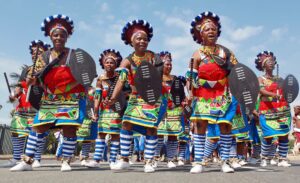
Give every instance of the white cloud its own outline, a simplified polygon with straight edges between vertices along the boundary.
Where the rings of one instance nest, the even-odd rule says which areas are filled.
[[[109,9],[109,8],[108,4],[104,2],[105,3],[101,4],[100,9],[101,12],[103,13],[108,11]]]
[[[166,14],[166,13],[159,11],[154,11],[153,14],[163,20],[164,19],[165,19],[167,15]]]
[[[173,73],[179,74],[180,75],[184,75],[188,66],[189,60],[191,57],[194,51],[199,47],[193,40],[190,35],[186,34],[181,35],[183,36],[165,36],[164,39],[164,46],[171,52],[173,61]]]
[[[273,29],[271,32],[271,40],[278,40],[282,39],[282,37],[288,33],[288,28],[275,28],[277,29]]]
[[[182,14],[188,16],[192,16],[193,15],[193,11],[189,9],[180,9],[182,10]]]
[[[87,24],[85,21],[79,21],[78,25],[78,29],[84,31],[91,31],[92,30],[92,26]]]
[[[112,15],[108,15],[105,17],[109,20],[114,20],[115,18],[115,16],[111,14]]]
[[[262,32],[263,28],[263,26],[247,26],[243,28],[238,28],[232,31],[230,35],[232,39],[233,40],[238,42],[243,41],[249,38],[257,35]]]
[[[227,39],[229,41],[231,41],[238,45],[240,41],[241,42],[244,41],[254,36],[256,36],[260,34],[264,29],[264,27],[262,26],[255,26],[249,25],[242,27],[237,27],[235,23],[231,18],[224,16],[220,16],[221,22],[222,27],[221,30],[223,34]]]
[[[191,36],[188,30],[189,30],[189,22],[183,21],[185,20],[178,16],[179,13],[175,15],[167,14],[163,12],[159,11],[156,11],[152,13],[159,18],[163,23],[166,27],[167,28],[161,28],[163,33],[163,30],[170,30],[170,34],[168,33],[164,33],[162,37],[163,43],[163,49],[171,52],[173,61],[173,73],[176,73],[176,75],[184,75],[185,72],[188,64],[188,61],[191,56],[196,48],[195,47],[196,45]]]
[[[257,44],[250,47],[250,50],[256,53],[257,51],[257,53],[261,52],[261,51],[266,49],[266,45],[263,43],[261,44]]]
[[[220,38],[219,36],[218,43],[222,45],[223,45],[234,52],[238,49],[239,44],[235,42],[225,38],[221,36]]]
[[[171,16],[173,17],[168,17],[165,19],[165,23],[167,26],[176,27],[177,27],[188,32],[189,30],[189,23],[177,17],[175,17]]]
[[[118,22],[109,26],[108,26],[103,35],[104,39],[104,44],[107,46],[116,46],[122,44],[121,35],[122,26],[124,25],[123,21],[119,21],[121,22]]]
[[[165,39],[165,43],[167,46],[176,47],[184,47],[188,46],[191,42],[190,39],[191,41],[191,37],[185,36],[178,36],[176,37],[166,37]]]

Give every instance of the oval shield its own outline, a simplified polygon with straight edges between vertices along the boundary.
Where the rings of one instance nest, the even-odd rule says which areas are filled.
[[[87,52],[79,48],[77,49],[72,51],[70,58],[70,67],[72,74],[77,81],[85,87],[89,87],[92,83],[95,77],[97,76],[96,67],[95,61],[93,59]]]
[[[40,106],[40,102],[43,94],[43,90],[44,91],[42,87],[36,85],[32,85],[31,88],[31,90],[27,92],[31,92],[29,94],[28,102],[29,100],[29,102],[32,106],[34,108],[37,110],[39,110]]]
[[[127,105],[127,102],[125,92],[121,91],[118,97],[117,98],[115,103],[111,106],[113,110],[119,114],[121,116],[123,115]]]
[[[111,106],[112,110],[113,110],[118,113],[118,114],[122,116],[125,110],[127,102],[126,97],[126,95],[124,91],[121,91],[116,99],[116,102],[112,105]],[[112,95],[114,89],[118,80],[119,74],[117,74],[114,78],[113,77],[111,81],[110,84],[111,82],[108,92],[108,97],[110,98]]]
[[[180,106],[185,97],[184,89],[184,85],[180,79],[175,76],[172,83],[171,87],[171,91],[170,92],[172,96],[173,103],[174,103],[176,107]]]
[[[246,114],[252,114],[252,112],[255,108],[255,106],[257,99],[259,91],[259,83],[257,77],[253,71],[251,69],[244,65],[240,63],[237,63],[232,69],[229,76],[229,87],[231,92],[233,96],[235,96],[241,106],[242,104],[246,111]]]
[[[138,67],[134,78],[135,86],[139,95],[141,96],[144,101],[151,105],[154,105],[157,101],[161,95],[162,87],[162,80],[161,75],[153,65],[146,61],[142,61],[140,65]]]
[[[299,84],[297,80],[293,75],[289,74],[285,79],[283,82],[283,93],[284,97],[288,103],[292,103],[297,97],[299,92]]]
[[[86,111],[85,115],[89,117],[92,117],[94,112],[93,111],[94,105],[94,101],[89,99],[89,97],[86,97]]]

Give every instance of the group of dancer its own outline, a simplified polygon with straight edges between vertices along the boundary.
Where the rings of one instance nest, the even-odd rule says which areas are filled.
[[[121,37],[125,44],[133,48],[133,53],[123,59],[119,51],[112,49],[107,49],[100,54],[99,61],[101,68],[105,71],[99,76],[91,76],[97,78],[96,87],[91,86],[93,82],[82,82],[79,78],[86,75],[76,76],[78,70],[74,69],[79,59],[75,50],[66,47],[66,42],[73,32],[74,27],[73,22],[67,15],[56,15],[48,17],[42,22],[42,32],[52,40],[52,48],[41,41],[33,41],[30,47],[33,62],[33,66],[25,68],[14,91],[10,96],[11,101],[18,99],[19,103],[15,110],[11,126],[13,149],[12,171],[26,171],[40,166],[41,153],[49,131],[59,129],[63,137],[59,155],[62,159],[61,171],[71,171],[71,161],[77,142],[82,142],[81,164],[87,167],[100,167],[106,145],[106,136],[110,136],[109,155],[110,169],[115,170],[129,169],[133,137],[142,137],[144,144],[141,155],[145,163],[144,172],[149,173],[156,170],[161,149],[165,140],[168,169],[184,165],[186,157],[185,153],[189,144],[193,145],[193,166],[189,172],[194,173],[202,173],[214,151],[218,148],[221,161],[221,170],[226,173],[234,172],[234,169],[246,164],[245,148],[249,141],[252,145],[252,161],[260,160],[261,166],[267,166],[268,161],[275,156],[276,149],[278,149],[279,160],[276,165],[286,167],[290,166],[287,158],[291,116],[289,105],[283,96],[282,88],[279,82],[279,77],[273,73],[277,62],[273,52],[265,51],[258,54],[255,63],[258,70],[264,73],[259,79],[259,96],[256,103],[256,109],[247,114],[243,103],[239,103],[235,96],[230,92],[228,77],[232,69],[239,62],[234,54],[224,46],[216,44],[221,32],[220,18],[212,12],[204,12],[194,18],[191,24],[191,32],[193,39],[202,46],[193,53],[191,62],[186,62],[187,70],[185,76],[178,76],[171,74],[173,62],[171,54],[167,51],[163,51],[157,54],[147,49],[153,35],[153,29],[150,23],[144,20],[135,20],[127,23],[122,30]],[[42,97],[38,99],[27,93],[35,87],[42,88]],[[92,143],[96,145],[93,160],[88,160]],[[38,101],[38,107],[33,106],[30,101]],[[92,63],[85,68],[95,69]],[[174,160],[176,156],[178,160],[178,165]],[[30,95],[32,100],[27,100]],[[25,153],[22,157],[25,147]]]

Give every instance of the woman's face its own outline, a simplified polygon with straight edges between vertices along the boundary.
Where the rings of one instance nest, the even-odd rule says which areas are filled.
[[[273,71],[275,67],[275,62],[273,58],[269,58],[271,59],[268,59],[264,65],[266,71]]]
[[[200,33],[201,36],[203,41],[202,42],[203,45],[212,46],[214,46],[216,44],[218,37],[218,30],[217,25],[216,27],[213,23],[209,23],[207,24],[203,27],[203,31],[202,29]]]
[[[136,51],[141,52],[145,52],[147,50],[148,42],[148,38],[147,34],[146,34],[143,32],[139,32],[133,37],[132,41],[132,45]]]
[[[165,61],[164,62],[163,74],[165,75],[169,75],[171,73],[172,67],[172,63],[170,59]]]
[[[107,58],[104,62],[104,69],[105,71],[111,73],[109,72],[113,72],[116,68],[116,62],[111,58]]]
[[[61,50],[65,48],[65,45],[67,41],[67,37],[68,37],[66,32],[64,30],[60,29],[55,29],[52,33],[50,37],[51,40],[53,44],[54,49],[59,50]]]

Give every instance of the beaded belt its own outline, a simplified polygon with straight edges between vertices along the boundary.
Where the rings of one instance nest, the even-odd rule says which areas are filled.
[[[201,86],[205,88],[213,88],[217,85],[215,84],[220,84],[221,86],[225,86],[227,83],[227,78],[225,78],[223,79],[214,81],[210,80],[200,79],[198,81],[199,86]]]
[[[60,101],[72,100],[79,99],[85,96],[85,92],[81,92],[79,93],[60,94],[47,94],[43,95],[42,100],[62,100]]]

